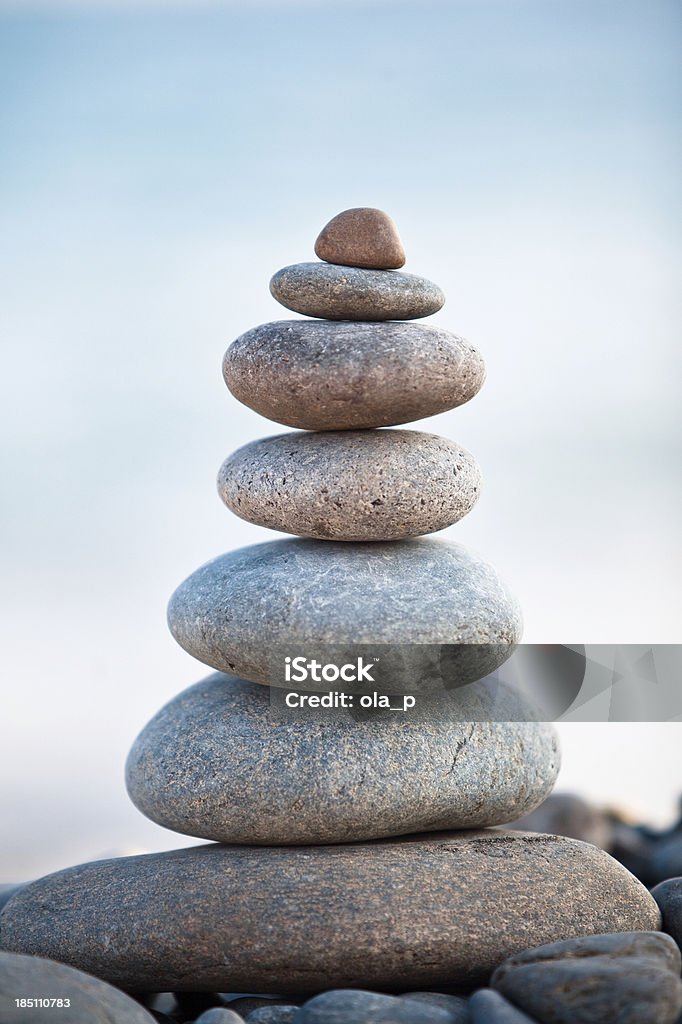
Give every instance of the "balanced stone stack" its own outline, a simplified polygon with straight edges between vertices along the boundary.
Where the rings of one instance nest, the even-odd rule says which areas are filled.
[[[345,211],[327,225],[315,246],[321,261],[287,267],[274,275],[270,291],[286,307],[309,318],[268,323],[243,334],[227,351],[223,374],[232,393],[251,408],[298,431],[254,442],[227,458],[219,473],[219,492],[230,509],[249,521],[297,536],[227,553],[194,572],[171,597],[168,623],[179,644],[217,672],[173,699],[145,728],[128,756],[127,781],[131,798],[147,817],[177,832],[218,842],[187,849],[87,864],[44,878],[12,896],[0,920],[2,948],[57,959],[132,991],[312,993],[335,987],[374,988],[390,992],[447,986],[469,989],[484,983],[506,958],[543,943],[600,933],[658,928],[657,905],[639,882],[601,850],[568,839],[493,828],[528,813],[550,792],[560,759],[552,727],[520,716],[515,694],[491,683],[461,689],[461,721],[404,715],[272,718],[269,694],[272,649],[309,643],[448,646],[477,645],[508,655],[522,632],[519,608],[492,567],[457,543],[422,538],[464,517],[477,499],[480,485],[477,463],[462,446],[428,432],[384,429],[451,409],[473,398],[484,380],[483,359],[472,345],[441,327],[415,322],[441,308],[443,292],[427,280],[398,271],[405,257],[393,222],[378,210]]]

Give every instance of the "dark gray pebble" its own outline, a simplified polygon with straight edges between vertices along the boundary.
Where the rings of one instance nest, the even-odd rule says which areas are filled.
[[[483,989],[473,994],[469,1002],[470,1024],[536,1024],[532,1019],[512,1004],[497,992],[491,989]]]
[[[450,1017],[451,1024],[469,1024],[470,1019],[467,999],[459,996],[437,992],[413,992],[402,994],[400,998],[410,1001],[424,1002],[447,1011]]]
[[[251,1012],[246,1019],[246,1024],[292,1024],[300,1007],[293,1005],[278,1006],[262,1007]]]
[[[661,911],[662,917],[662,930],[667,933],[674,939],[678,946],[682,948],[682,877],[674,877],[659,884],[652,889],[651,894],[656,901]]]
[[[236,1012],[231,1009],[218,1007],[220,1008],[213,1007],[205,1011],[196,1019],[195,1024],[243,1024],[244,1018]]]
[[[596,935],[565,940],[529,950],[511,957],[496,969],[490,983],[511,1001],[543,1024],[579,1024],[598,1021],[602,1024],[674,1024],[682,1007],[681,956],[675,942],[663,933],[645,931]]]
[[[402,999],[369,991],[347,989],[327,991],[306,1002],[295,1017],[293,1024],[359,1024],[451,1024],[451,1017],[448,1011],[428,1003]]]

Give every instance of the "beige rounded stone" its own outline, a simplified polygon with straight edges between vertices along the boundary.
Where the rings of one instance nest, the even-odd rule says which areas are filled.
[[[227,458],[218,473],[218,491],[225,504],[238,516],[257,525],[308,538],[343,541],[391,541],[433,533],[455,523],[471,510],[480,493],[480,472],[474,459],[463,447],[437,435],[405,430],[381,430],[285,434],[251,442]]]
[[[323,228],[315,243],[315,253],[322,260],[332,264],[374,269],[398,269],[405,264],[405,254],[396,225],[390,216],[381,210],[373,208],[351,208],[337,215]]]

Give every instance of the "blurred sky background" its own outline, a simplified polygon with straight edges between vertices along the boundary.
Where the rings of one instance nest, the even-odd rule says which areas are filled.
[[[658,0],[500,0],[385,2],[35,2],[0,3],[0,282],[2,502],[2,845],[0,881],[18,880],[113,851],[171,847],[186,842],[144,820],[124,794],[123,763],[134,736],[163,702],[207,672],[176,646],[165,628],[165,604],[174,587],[202,562],[230,548],[275,537],[230,515],[216,496],[214,478],[222,458],[244,442],[279,430],[230,398],[219,369],[227,343],[252,325],[290,315],[269,296],[268,279],[281,265],[313,258],[313,239],[330,216],[352,205],[380,206],[396,218],[408,253],[407,270],[434,279],[449,299],[434,321],[470,338],[487,358],[488,384],[471,404],[418,425],[462,442],[481,463],[485,487],[477,509],[449,532],[497,565],[524,605],[528,642],[649,643],[680,642],[679,545],[680,6]],[[562,786],[625,806],[650,821],[667,821],[682,783],[682,725],[565,725]]]

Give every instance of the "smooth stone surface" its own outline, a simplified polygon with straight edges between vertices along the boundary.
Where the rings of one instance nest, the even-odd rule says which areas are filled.
[[[213,668],[266,684],[270,682],[272,652],[278,647],[315,641],[320,644],[499,645],[499,663],[505,660],[505,650],[520,639],[522,624],[520,608],[491,566],[459,544],[432,539],[363,544],[309,540],[281,540],[247,547],[222,555],[196,570],[172,595],[168,610],[169,629],[179,644],[190,654]]]
[[[281,1006],[263,1007],[253,1011],[246,1019],[246,1024],[292,1024],[299,1010],[298,1006],[286,1005]]]
[[[4,906],[26,883],[9,883],[5,884],[0,884],[0,912]]]
[[[300,314],[330,320],[373,321],[410,320],[426,317],[439,311],[445,303],[445,296],[439,287],[427,279],[403,272],[345,267],[327,263],[301,263],[281,268],[270,280],[270,292],[275,299],[287,308]]]
[[[469,1008],[471,1024],[537,1024],[537,1022],[515,1007],[497,992],[491,989],[481,989],[473,994],[469,1002]]]
[[[195,1020],[194,1024],[244,1024],[244,1018],[237,1013],[227,1008],[216,1007],[205,1011]]]
[[[472,509],[478,498],[481,484],[480,471],[472,455],[456,443],[431,433],[403,430],[315,432],[295,432],[262,439],[243,446],[225,460],[218,474],[218,493],[227,507],[242,519],[272,529],[314,539],[350,541],[391,541],[433,533],[456,523]]]
[[[333,264],[385,270],[398,269],[405,264],[405,252],[396,225],[389,215],[377,208],[351,208],[340,213],[325,225],[315,243],[315,253],[320,259]]]
[[[447,1011],[450,1017],[451,1024],[470,1024],[470,1019],[467,999],[459,996],[436,992],[412,992],[402,994],[400,998],[413,1001],[421,1001],[438,1007]]]
[[[674,939],[678,946],[682,948],[682,877],[669,879],[659,884],[652,889],[651,894],[659,906],[663,919],[662,929]]]
[[[592,846],[556,837],[492,830],[442,833],[350,845],[264,848],[211,845],[86,864],[50,875],[24,888],[0,915],[0,948],[57,957],[131,991],[313,992],[332,987],[391,989],[481,986],[499,963],[526,948],[579,934],[658,928],[661,919],[656,903],[644,887],[608,855]]]
[[[291,320],[267,323],[245,332],[230,345],[223,360],[223,375],[228,388],[238,400],[270,420],[306,430],[346,430],[398,425],[431,416],[464,404],[477,394],[485,380],[485,366],[479,351],[466,340],[442,328],[420,323],[367,323]]]
[[[491,984],[510,1000],[543,1024],[575,1024],[598,1021],[602,1024],[674,1024],[682,1006],[681,958],[679,950],[670,936],[653,930],[621,934],[604,934],[571,939],[527,950],[510,958],[498,967],[491,979]]]
[[[63,964],[50,960],[0,951],[0,1021],[4,1024],[48,1024],[54,1021],[62,1021],[71,1024],[155,1024],[153,1016],[131,998],[102,981]],[[17,1007],[13,1001],[18,998],[70,999],[70,1007]]]
[[[500,701],[500,693],[469,687],[461,693],[463,721],[404,721],[393,715],[381,720],[346,718],[330,722],[313,717],[273,725],[267,688],[224,675],[214,675],[181,693],[157,713],[134,743],[125,768],[129,797],[145,816],[173,831],[222,842],[272,845],[348,842],[414,832],[497,825],[515,818],[521,808],[539,803],[555,782],[560,762],[556,735],[551,725],[535,722],[487,721],[492,700]],[[513,694],[506,697],[511,711]]]
[[[427,1003],[405,1000],[376,992],[357,990],[338,990],[324,992],[305,1003],[294,1019],[294,1024],[365,1024],[452,1024],[452,1018],[447,1011]]]
[[[515,822],[512,826],[521,830],[560,835],[591,843],[610,852],[612,834],[610,822],[605,814],[595,808],[581,797],[570,793],[553,793],[538,807],[527,815]]]

